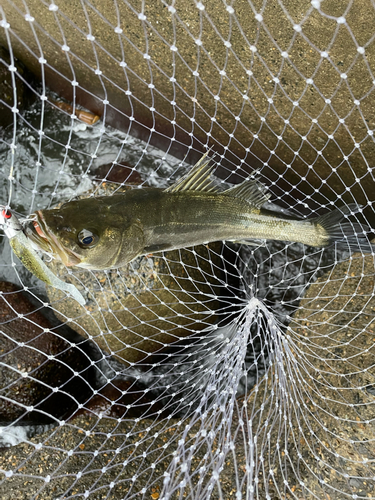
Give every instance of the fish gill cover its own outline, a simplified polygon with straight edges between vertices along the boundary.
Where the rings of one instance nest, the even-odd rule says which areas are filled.
[[[36,279],[14,255],[5,234],[1,239],[0,284],[0,499],[127,499],[375,499],[375,392],[374,257],[335,244],[323,249],[282,241],[254,241],[252,245],[222,241],[161,253],[149,253],[120,268],[98,271],[67,267],[44,254],[44,262],[58,278],[75,286],[86,304],[82,306],[69,295]],[[0,204],[11,208],[18,220],[69,201],[146,187],[167,188],[183,176],[210,147],[216,183],[222,191],[255,175],[272,196],[262,207],[284,217],[315,218],[338,208],[358,206],[361,211],[342,209],[360,241],[362,227],[373,237],[374,160],[375,13],[373,1],[265,0],[76,1],[6,0],[0,7]]]

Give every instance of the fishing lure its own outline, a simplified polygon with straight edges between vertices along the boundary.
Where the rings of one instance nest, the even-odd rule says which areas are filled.
[[[14,253],[26,268],[35,276],[49,285],[57,289],[67,292],[82,306],[86,303],[83,296],[73,284],[66,283],[53,274],[53,273],[42,260],[32,246],[32,244],[23,231],[23,227],[13,212],[4,206],[0,206],[0,223],[3,227],[4,232],[9,239],[10,244]]]

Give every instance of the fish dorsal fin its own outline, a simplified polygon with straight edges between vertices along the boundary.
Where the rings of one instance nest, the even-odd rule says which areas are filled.
[[[233,197],[242,199],[242,200],[246,201],[255,208],[259,209],[268,201],[271,196],[272,195],[267,192],[267,188],[263,184],[256,180],[246,180],[240,184],[226,190],[223,194]]]
[[[164,190],[167,192],[196,191],[201,191],[213,193],[221,192],[219,188],[211,176],[214,166],[209,166],[210,160],[204,161],[208,153],[207,151],[203,156],[189,172],[172,185]]]

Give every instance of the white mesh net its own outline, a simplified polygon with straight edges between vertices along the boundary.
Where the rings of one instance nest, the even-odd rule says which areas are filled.
[[[0,345],[1,499],[265,499],[375,499],[375,462],[374,265],[372,253],[354,253],[334,245],[322,249],[297,243],[269,240],[250,245],[222,241],[140,257],[118,270],[91,271],[47,261],[54,273],[77,287],[86,301],[84,308],[65,293],[47,286],[28,271],[12,253],[6,236],[1,241]],[[120,193],[136,186],[166,188],[187,172],[209,147],[216,166],[215,177],[224,190],[255,172],[272,196],[264,208],[304,218],[318,217],[338,207],[358,203],[360,212],[347,219],[371,236],[373,192],[375,56],[373,1],[209,1],[177,0],[46,2],[39,0],[6,1],[0,7],[0,113],[1,201],[20,217],[76,199]]]

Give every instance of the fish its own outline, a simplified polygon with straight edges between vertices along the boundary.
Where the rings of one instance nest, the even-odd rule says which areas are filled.
[[[72,296],[81,306],[85,305],[85,300],[83,296],[73,284],[66,283],[53,274],[41,258],[33,247],[33,243],[24,233],[22,224],[13,212],[8,208],[4,206],[0,206],[0,225],[2,225],[4,232],[9,239],[10,245],[14,253],[28,270],[40,280],[53,287],[66,292]]]
[[[214,167],[205,155],[189,172],[168,188],[140,187],[109,196],[100,196],[68,201],[60,207],[36,211],[29,229],[29,236],[41,249],[52,254],[67,266],[75,266],[92,270],[105,270],[122,267],[140,256],[218,241],[230,241],[248,243],[255,239],[297,242],[317,247],[325,247],[335,243],[353,251],[370,251],[374,250],[364,232],[369,227],[348,220],[347,216],[360,211],[361,207],[355,204],[346,205],[322,216],[309,219],[299,219],[261,209],[271,196],[264,185],[256,178],[249,178],[243,182],[223,191],[212,176]]]

